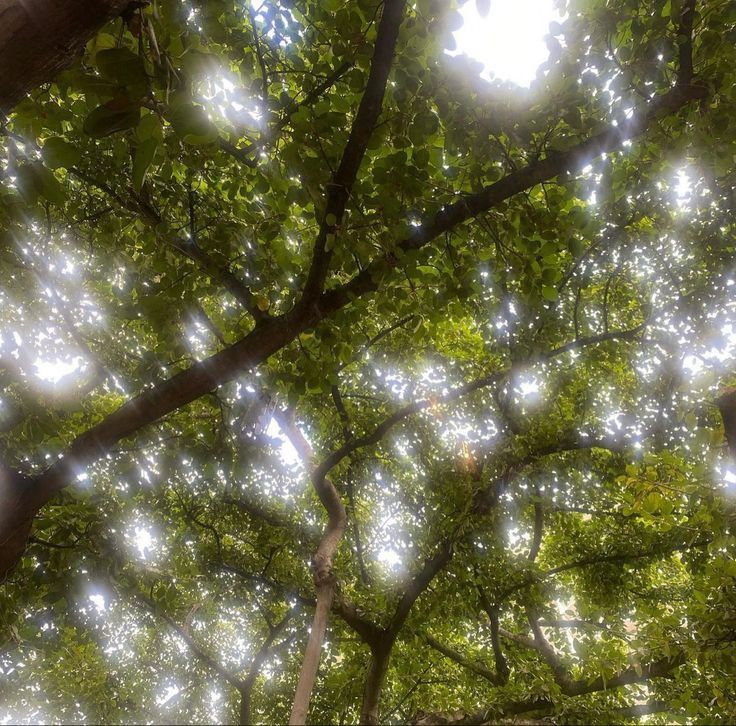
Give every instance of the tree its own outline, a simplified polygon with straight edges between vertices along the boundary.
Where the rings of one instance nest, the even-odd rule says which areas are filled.
[[[732,3],[571,0],[547,37],[549,56],[529,90],[479,77],[479,63],[443,53],[462,19],[454,4],[425,0],[194,2],[135,3],[89,41],[80,59],[20,101],[3,121],[2,228],[0,547],[3,715],[13,721],[159,721],[481,723],[543,716],[559,722],[733,721],[736,625],[732,477],[723,438],[732,441],[730,406],[736,338],[732,297],[735,19]],[[41,80],[31,69],[16,85],[26,91]]]
[[[41,83],[51,81],[55,74],[70,64],[92,35],[113,16],[126,11],[132,13],[138,4],[127,0],[70,0],[52,3],[40,1],[5,0],[0,7],[3,22],[0,28],[0,54],[2,58],[4,71],[0,84],[0,109],[11,109],[29,91]]]

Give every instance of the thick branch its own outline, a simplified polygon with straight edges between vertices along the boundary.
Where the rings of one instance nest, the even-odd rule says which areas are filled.
[[[251,699],[253,687],[264,664],[273,651],[273,645],[279,634],[285,627],[293,615],[293,611],[289,610],[283,618],[276,624],[269,627],[269,633],[261,646],[254,656],[250,667],[240,690],[240,725],[244,726],[252,723],[251,712]]]
[[[706,90],[703,86],[678,85],[630,118],[562,152],[556,152],[507,175],[499,181],[484,188],[476,194],[464,196],[456,202],[447,204],[431,218],[416,227],[410,236],[397,243],[399,253],[420,249],[439,236],[499,205],[517,194],[565,173],[577,171],[602,154],[618,150],[624,142],[639,137],[664,114],[676,113],[691,101],[705,98]],[[350,299],[376,290],[383,270],[397,263],[399,255],[394,251],[373,262],[347,283],[327,292],[319,305],[324,314],[343,307]]]
[[[577,690],[573,693],[567,693],[568,696],[577,696],[597,692],[614,690],[635,683],[646,683],[653,679],[668,676],[685,662],[684,654],[680,653],[672,658],[663,658],[640,668],[628,668],[606,681],[601,678],[589,683],[583,681],[575,682]],[[528,699],[508,702],[504,704],[474,713],[454,713],[451,723],[456,724],[477,724],[493,722],[500,717],[507,718],[530,712],[550,712],[555,710],[556,703],[551,699],[536,696]],[[634,717],[669,710],[666,704],[659,700],[648,704],[624,707],[616,711],[623,717]],[[444,714],[425,714],[414,723],[425,725],[447,723]]]
[[[733,461],[736,461],[736,387],[731,387],[722,392],[715,400],[723,421],[725,438],[727,443],[730,456]]]
[[[501,630],[499,621],[498,608],[491,605],[482,587],[478,584],[477,589],[479,594],[481,606],[488,616],[491,630],[491,640],[496,670],[497,673],[504,686],[508,681],[510,670],[502,650],[500,639]]]
[[[566,665],[545,637],[539,624],[536,614],[527,609],[528,617],[528,621],[534,637],[533,644],[552,671],[555,680],[560,687],[563,693],[569,694],[573,692],[577,685],[569,676]]]
[[[614,690],[630,684],[646,682],[654,678],[667,676],[687,661],[684,651],[679,651],[672,657],[662,658],[643,666],[632,666],[607,679],[600,676],[591,682],[583,679],[573,682],[572,687],[567,691],[563,691],[570,696],[577,696],[602,691]]]
[[[682,85],[686,85],[691,83],[693,76],[692,39],[696,0],[685,0],[683,6],[678,29],[678,84]]]
[[[45,0],[0,0],[0,111],[8,111],[21,100],[24,95],[41,84],[52,80],[56,73],[72,63],[90,37],[111,18],[117,15],[129,4],[129,0],[63,0],[52,2]]]
[[[529,562],[535,562],[536,559],[540,550],[543,535],[544,523],[544,510],[542,504],[538,499],[534,503],[534,525],[532,541],[528,555]]]
[[[406,620],[414,604],[418,598],[429,586],[434,578],[450,561],[453,555],[453,548],[451,539],[446,539],[441,542],[435,555],[424,563],[422,568],[411,580],[405,589],[393,615],[389,627],[390,632],[397,634]]]
[[[338,168],[334,175],[328,191],[324,214],[316,240],[309,272],[303,292],[303,303],[312,304],[322,292],[330,263],[334,239],[342,222],[346,206],[369,141],[381,111],[387,82],[392,63],[400,25],[404,15],[406,0],[385,0],[379,25],[368,80]]]

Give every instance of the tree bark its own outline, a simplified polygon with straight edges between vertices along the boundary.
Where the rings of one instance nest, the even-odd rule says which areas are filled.
[[[730,457],[733,462],[736,462],[736,386],[725,390],[714,400],[719,409],[723,421],[725,438],[727,443]]]
[[[0,0],[0,111],[7,112],[21,100],[25,94],[42,83],[52,80],[55,74],[70,64],[81,51],[89,38],[111,18],[117,15],[129,4],[130,0]]]
[[[310,699],[318,671],[321,653],[335,589],[335,577],[333,571],[333,559],[346,525],[346,512],[337,492],[330,480],[323,477],[313,478],[313,485],[329,516],[327,527],[313,559],[313,565],[316,594],[316,608],[295,694],[289,724],[301,725],[306,723]]]
[[[0,464],[0,583],[21,556],[26,546],[33,518],[38,508],[33,498],[34,488],[29,480],[18,473]]]
[[[306,723],[311,695],[319,666],[321,651],[327,626],[334,593],[334,581],[330,578],[319,583],[317,587],[316,606],[310,633],[302,663],[299,679],[294,697],[289,724],[301,726]]]
[[[365,683],[361,711],[360,723],[370,726],[376,726],[379,722],[381,696],[390,659],[391,652],[395,638],[386,633],[375,645],[371,645],[371,656]]]
[[[248,726],[252,723],[251,716],[251,687],[247,687],[240,691],[240,697],[239,726]]]
[[[339,494],[330,480],[326,476],[328,470],[322,464],[315,468],[315,457],[311,445],[301,432],[292,415],[275,411],[274,416],[305,464],[313,469],[311,479],[314,490],[328,515],[328,523],[312,560],[316,595],[316,607],[293,702],[289,724],[305,724],[312,691],[319,667],[321,652],[335,590],[335,577],[333,571],[333,560],[346,526],[347,516]]]

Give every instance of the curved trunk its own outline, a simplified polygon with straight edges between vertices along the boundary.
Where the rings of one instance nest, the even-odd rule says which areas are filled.
[[[61,70],[72,63],[74,57],[80,53],[88,39],[111,18],[118,14],[129,4],[131,0],[0,0],[0,107],[0,111],[8,111],[20,101],[25,94],[42,83],[49,81]]]
[[[388,636],[371,648],[371,656],[365,683],[361,711],[360,723],[374,726],[379,723],[380,709],[380,702],[393,644],[395,638]]]
[[[328,523],[312,561],[316,594],[316,607],[293,702],[289,724],[300,725],[306,723],[311,694],[318,671],[322,646],[327,626],[335,588],[335,576],[333,572],[333,560],[346,526],[347,516],[339,494],[331,481],[327,476],[328,468],[321,464],[313,470],[310,478],[314,489],[328,515]],[[311,447],[292,417],[275,412],[278,423],[289,438],[304,462],[314,467],[314,454]]]

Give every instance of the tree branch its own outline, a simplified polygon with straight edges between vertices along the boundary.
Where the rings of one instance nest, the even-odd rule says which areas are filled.
[[[442,643],[429,634],[425,634],[424,638],[429,645],[446,657],[474,673],[484,678],[494,685],[499,686],[504,685],[503,679],[499,675],[491,670],[481,663],[469,659],[457,651]]]
[[[500,640],[501,630],[499,621],[498,608],[491,604],[483,588],[477,583],[476,588],[478,592],[481,606],[488,616],[491,630],[491,639],[494,656],[496,671],[505,686],[508,681],[510,670],[502,650]]]
[[[216,673],[239,691],[245,686],[245,682],[234,673],[220,664],[217,660],[199,645],[186,628],[181,626],[167,614],[158,608],[153,600],[142,593],[136,592],[131,595],[140,602],[154,615],[159,617],[167,623],[187,645],[193,654],[210,669]]]
[[[262,97],[264,105],[264,114],[268,109],[268,75],[258,32],[256,21],[256,14],[253,5],[249,1],[248,6],[248,12],[255,46],[256,54],[261,72],[262,80]]]
[[[645,683],[656,678],[666,677],[686,662],[684,653],[680,652],[672,658],[663,658],[639,668],[634,667],[625,669],[606,681],[599,677],[592,682],[575,681],[574,692],[564,694],[573,697],[598,692],[615,690],[624,686],[636,683]],[[535,711],[547,712],[555,710],[556,704],[552,699],[535,696],[528,699],[508,702],[474,713],[454,713],[452,724],[476,724],[494,722],[500,717],[507,718]],[[662,701],[655,701],[648,704],[624,707],[616,710],[623,717],[634,717],[662,711],[671,710]],[[424,714],[414,723],[426,725],[447,723],[443,714]]]
[[[578,568],[605,563],[627,562],[668,555],[680,551],[707,546],[713,540],[709,538],[704,538],[691,543],[680,543],[673,545],[657,547],[644,552],[634,553],[620,553],[593,555],[552,568],[542,573],[529,576],[521,582],[502,591],[497,598],[497,602],[502,602],[512,594],[545,580],[556,574]]]
[[[381,111],[387,82],[392,63],[400,25],[404,15],[406,0],[384,0],[381,18],[378,29],[368,80],[338,168],[334,175],[328,191],[324,213],[315,243],[310,267],[300,304],[309,305],[316,302],[323,289],[332,255],[332,247],[342,221],[347,203],[372,133]]]
[[[678,30],[678,74],[677,81],[678,85],[688,85],[692,82],[693,76],[692,42],[693,28],[696,0],[684,0]]]
[[[534,503],[534,525],[532,541],[528,555],[528,560],[533,563],[536,559],[540,550],[543,535],[544,523],[544,510],[541,502],[537,499]]]
[[[542,159],[511,173],[473,195],[466,195],[457,201],[444,205],[441,210],[413,230],[410,236],[398,242],[395,250],[374,261],[347,283],[326,292],[320,302],[320,308],[325,315],[342,307],[351,299],[376,290],[385,269],[396,265],[401,254],[420,249],[439,236],[472,219],[496,207],[512,196],[565,173],[574,172],[602,154],[617,150],[627,141],[640,137],[662,114],[675,113],[691,101],[706,98],[707,90],[700,85],[678,84],[665,94],[654,100],[644,109],[605,131],[595,135],[565,151],[555,152]]]
[[[0,111],[8,111],[30,91],[41,84],[52,80],[54,75],[73,62],[91,36],[110,19],[118,14],[129,4],[130,0],[74,0],[67,2],[41,3],[24,0],[5,0],[0,7],[0,66],[4,70],[0,76]]]
[[[257,322],[265,318],[265,313],[259,309],[249,288],[227,267],[222,266],[208,253],[197,244],[194,238],[185,239],[170,233],[164,233],[161,229],[162,217],[153,207],[134,194],[128,199],[120,195],[107,183],[97,179],[76,167],[68,170],[74,176],[99,189],[125,209],[134,214],[153,230],[157,238],[164,244],[198,265],[202,272],[222,285]]]
[[[453,555],[453,543],[448,537],[440,543],[437,551],[434,556],[426,561],[421,569],[411,580],[404,590],[391,619],[388,630],[396,635],[406,620],[414,604],[418,598],[427,588],[435,577],[450,561]]]

